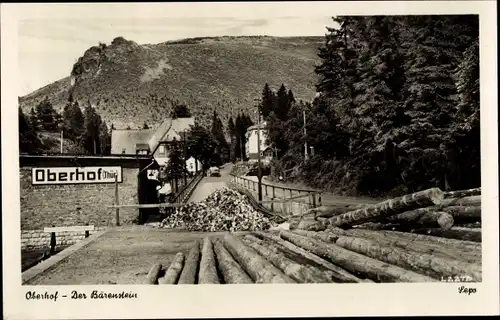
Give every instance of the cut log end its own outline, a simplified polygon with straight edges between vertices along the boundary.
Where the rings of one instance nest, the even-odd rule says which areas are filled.
[[[152,265],[146,277],[145,283],[148,284],[157,284],[158,277],[162,267],[162,265],[158,263],[156,263]]]

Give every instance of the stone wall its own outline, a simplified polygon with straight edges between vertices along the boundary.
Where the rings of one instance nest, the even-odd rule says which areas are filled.
[[[51,234],[49,233],[45,233],[42,228],[41,230],[21,230],[21,250],[28,250],[44,248],[50,248],[50,240]],[[85,238],[85,231],[79,231],[77,232],[60,232],[56,233],[56,246],[65,246],[72,245]],[[94,231],[89,231],[89,235],[102,230],[106,230],[106,227],[96,227]]]
[[[98,227],[115,225],[116,221],[115,209],[106,208],[114,203],[115,197],[115,187],[114,183],[58,185],[32,185],[31,166],[22,166],[20,172],[21,230],[37,230],[53,226],[73,226],[90,224]],[[118,184],[119,204],[138,204],[138,168],[128,168],[122,167],[122,182]],[[132,224],[138,217],[139,209],[121,208],[120,213],[120,224]]]

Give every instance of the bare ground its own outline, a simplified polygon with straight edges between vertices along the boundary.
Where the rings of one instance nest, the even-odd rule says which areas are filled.
[[[165,270],[173,260],[176,253],[181,252],[187,254],[192,243],[196,240],[200,240],[207,236],[222,237],[224,232],[205,233],[199,232],[187,232],[164,229],[159,229],[143,226],[129,226],[110,230],[89,245],[77,251],[57,264],[28,281],[25,285],[60,285],[125,284],[142,284],[153,263],[161,263]]]

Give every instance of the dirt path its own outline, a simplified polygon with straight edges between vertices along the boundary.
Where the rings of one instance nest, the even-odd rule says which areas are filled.
[[[150,268],[153,263],[160,263],[167,269],[177,252],[182,252],[187,254],[193,241],[208,236],[219,237],[223,236],[224,232],[205,233],[199,232],[182,232],[165,229],[159,229],[143,226],[128,226],[109,230],[95,241],[77,251],[57,264],[28,281],[27,285],[55,285],[128,284],[142,284]]]
[[[188,201],[189,202],[198,202],[203,200],[209,195],[218,189],[225,187],[230,179],[231,165],[225,165],[220,171],[222,177],[205,177],[201,180]]]

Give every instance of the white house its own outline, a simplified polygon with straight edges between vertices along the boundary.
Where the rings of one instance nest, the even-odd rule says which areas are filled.
[[[194,174],[196,173],[196,169],[200,170],[202,169],[202,165],[200,161],[192,157],[190,157],[190,158],[186,160],[186,164],[187,170],[189,173]],[[197,161],[197,165],[196,167],[196,163]]]
[[[261,160],[266,162],[271,160],[273,155],[272,148],[266,143],[267,135],[266,122],[263,122],[259,125],[254,125],[248,128],[246,134],[246,155],[250,162],[254,162],[258,160],[258,133],[260,130],[260,144]]]

